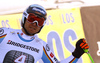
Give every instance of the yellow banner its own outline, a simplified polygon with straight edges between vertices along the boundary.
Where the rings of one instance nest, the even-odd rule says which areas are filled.
[[[21,24],[19,23],[21,23],[22,13],[18,14],[14,14],[8,15],[1,15],[0,18],[0,27],[6,27],[10,28],[19,29],[21,28]]]
[[[49,44],[49,45],[55,54],[59,61],[60,60],[64,60],[62,59],[66,58],[71,55],[71,52],[73,52],[75,48],[76,41],[81,38],[85,38],[83,29],[82,20],[81,22],[80,8],[73,8],[71,9],[61,9],[51,10],[47,10],[48,15],[47,17],[47,21],[41,32],[38,35],[39,37]],[[18,14],[4,15],[2,15],[0,17],[0,27],[7,27],[17,29],[21,29],[21,25],[20,25],[22,14],[22,13]],[[81,57],[83,58],[80,58],[79,63],[90,63],[90,62],[89,58],[87,54],[85,54]]]

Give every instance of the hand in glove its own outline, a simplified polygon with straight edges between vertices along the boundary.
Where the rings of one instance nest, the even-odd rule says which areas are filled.
[[[76,44],[76,48],[75,49],[73,53],[72,51],[72,55],[77,58],[80,58],[83,53],[85,53],[83,49],[88,49],[89,48],[88,44],[87,44],[85,39],[84,38],[79,40],[78,40]]]

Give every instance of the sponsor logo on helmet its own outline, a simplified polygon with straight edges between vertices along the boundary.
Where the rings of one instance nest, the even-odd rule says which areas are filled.
[[[33,11],[37,11],[43,14],[46,14],[45,11],[44,11],[41,9],[34,7],[32,9]]]

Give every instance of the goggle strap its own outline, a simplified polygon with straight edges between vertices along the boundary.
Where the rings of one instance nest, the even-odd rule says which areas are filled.
[[[43,24],[43,27],[46,23],[46,19]]]
[[[23,14],[26,18],[28,18],[28,14],[29,15],[25,10]]]

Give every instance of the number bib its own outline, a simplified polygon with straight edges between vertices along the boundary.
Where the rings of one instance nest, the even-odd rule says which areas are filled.
[[[19,33],[20,33],[20,31],[16,31],[16,32],[13,30],[10,31],[4,28],[4,30],[3,28],[0,32],[2,32],[2,35],[0,37],[0,63],[35,63],[40,59],[41,59],[43,51],[43,48],[41,40],[39,38],[35,38],[31,40],[26,40],[21,37]],[[6,31],[8,32],[5,32]]]

